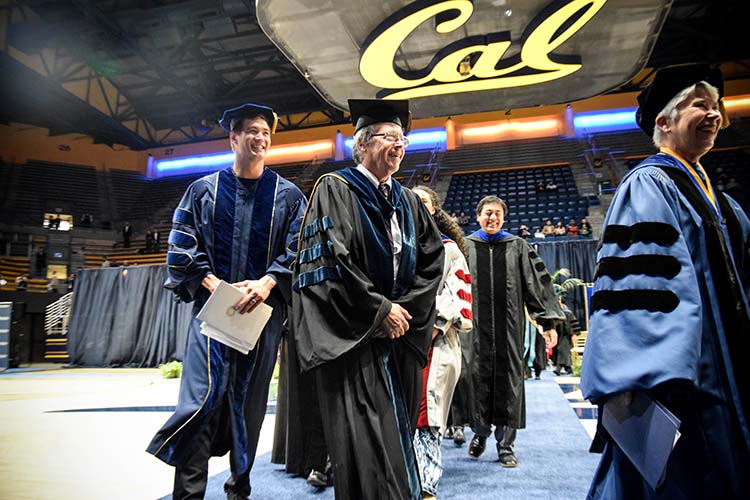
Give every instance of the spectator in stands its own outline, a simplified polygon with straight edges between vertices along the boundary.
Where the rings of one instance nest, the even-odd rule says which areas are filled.
[[[750,308],[747,292],[750,281],[745,243],[750,235],[750,220],[732,198],[715,191],[699,160],[710,150],[727,116],[722,102],[723,78],[720,70],[699,63],[659,69],[650,85],[639,94],[636,121],[661,151],[640,163],[624,177],[615,194],[605,219],[592,298],[593,306],[581,377],[582,396],[614,414],[617,421],[640,421],[638,416],[654,407],[653,399],[672,413],[679,425],[679,441],[666,443],[664,478],[656,491],[633,464],[624,450],[642,446],[641,426],[615,440],[605,427],[595,438],[593,448],[604,453],[587,498],[594,499],[671,498],[750,498],[750,437],[747,432],[750,415],[750,379],[746,362],[750,346]],[[644,425],[643,432],[655,429]]]
[[[68,276],[67,283],[67,292],[69,293],[73,291],[76,277],[76,273],[72,273]]]
[[[532,237],[532,234],[529,229],[525,224],[522,224],[519,228],[518,232],[518,236],[523,237],[521,238],[527,239]]]
[[[230,475],[223,487],[229,500],[247,499],[251,494],[250,474],[267,405],[269,384],[276,360],[291,291],[291,270],[306,202],[304,195],[296,186],[264,165],[278,119],[271,108],[253,103],[225,111],[219,123],[228,132],[234,160],[231,166],[196,180],[189,186],[174,213],[165,286],[181,300],[195,303],[193,310],[196,315],[222,281],[231,283],[242,292],[243,298],[233,306],[237,314],[247,314],[263,302],[273,308],[256,348],[245,354],[201,334],[201,322],[194,315],[188,329],[178,403],[175,412],[153,438],[147,450],[175,468],[173,499],[203,498],[206,488],[210,455],[230,453]]]
[[[160,251],[160,233],[158,229],[154,228],[152,231],[152,252],[155,253],[159,253]]]
[[[542,228],[537,226],[534,230],[534,238],[539,239],[545,239],[546,237],[545,233],[543,232]]]
[[[545,223],[544,227],[542,229],[543,234],[546,236],[554,236],[555,232],[555,227],[551,219],[548,219]]]
[[[586,217],[583,217],[579,225],[579,235],[588,237],[593,235],[592,227],[590,223],[588,222]]]
[[[29,286],[29,283],[28,276],[24,274],[20,274],[22,275],[17,276],[15,280],[16,286],[16,290],[19,291],[24,291],[28,290]]]
[[[571,219],[567,226],[566,231],[566,235],[569,236],[578,236],[579,234],[579,228],[575,220]]]
[[[46,273],[47,261],[47,257],[46,250],[41,245],[37,250],[35,257],[36,269],[36,276],[44,276]]]
[[[153,242],[153,233],[151,229],[148,229],[145,236],[145,253],[148,254],[154,253],[152,248]]]
[[[81,217],[81,225],[84,227],[90,227],[93,223],[93,218],[92,214],[88,213],[84,213]]]
[[[545,190],[548,191],[557,191],[558,187],[554,180],[552,181],[546,182]]]
[[[546,191],[546,185],[544,181],[540,181],[536,184],[535,188],[537,192],[542,192]]]
[[[458,224],[458,217],[455,211],[452,211],[450,215],[450,219]]]
[[[133,230],[131,224],[127,220],[122,228],[123,242],[123,248],[130,248],[130,242]]]
[[[60,281],[57,275],[57,271],[53,271],[52,275],[47,284],[47,289],[48,293],[59,293]]]
[[[460,226],[464,226],[468,225],[470,221],[468,216],[464,213],[466,212],[462,210],[458,218],[458,223]]]
[[[101,267],[104,268],[109,268],[111,265],[111,263],[108,257],[105,256],[103,262],[102,260]]]
[[[474,356],[472,370],[475,399],[474,421],[472,427],[475,433],[468,450],[470,457],[478,458],[485,450],[486,440],[494,424],[498,455],[502,467],[515,467],[519,464],[513,449],[517,430],[525,427],[525,412],[523,342],[526,322],[524,309],[526,305],[532,318],[542,325],[546,342],[552,347],[556,342],[555,322],[564,319],[544,262],[527,242],[502,230],[507,210],[506,202],[495,196],[486,196],[477,205],[477,220],[481,228],[466,238],[469,254],[468,261],[471,269],[474,325]]]
[[[1,270],[0,273],[0,287],[2,287],[6,285],[7,283],[7,281],[4,276]]]
[[[567,230],[562,221],[558,221],[555,227],[554,228],[554,235],[559,237],[560,236],[565,236],[567,232]]]

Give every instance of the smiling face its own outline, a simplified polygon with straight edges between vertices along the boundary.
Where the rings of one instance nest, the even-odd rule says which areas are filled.
[[[430,214],[435,214],[436,209],[429,194],[426,192],[418,188],[413,188],[414,193],[418,196],[425,206]]]
[[[483,231],[488,234],[495,234],[500,231],[504,222],[504,215],[505,215],[503,207],[500,203],[492,202],[483,205],[480,213],[478,214],[476,219]]]
[[[665,135],[664,145],[669,147],[689,161],[695,163],[707,152],[712,148],[722,122],[719,105],[702,86],[696,86],[695,91],[687,96],[685,100],[677,106],[678,114],[674,120],[667,117],[658,117],[657,124]]]
[[[241,127],[236,131],[230,132],[230,142],[238,163],[242,164],[249,163],[254,163],[265,160],[271,145],[271,130],[269,125],[263,117],[259,117],[244,119]]]
[[[382,182],[399,170],[400,164],[404,157],[405,153],[404,143],[400,141],[392,142],[387,141],[383,136],[374,136],[365,144],[358,145],[362,154],[362,165],[370,171]],[[374,134],[389,134],[393,136],[403,137],[403,131],[401,127],[394,123],[381,123],[375,125],[375,129]]]

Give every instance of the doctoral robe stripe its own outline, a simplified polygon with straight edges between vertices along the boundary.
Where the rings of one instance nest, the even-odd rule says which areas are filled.
[[[173,218],[173,223],[180,224],[187,226],[194,229],[194,216],[189,210],[177,208],[174,213]]]
[[[322,266],[311,271],[300,274],[298,281],[294,285],[295,291],[304,288],[329,280],[336,280],[341,279],[340,271],[338,266]]]
[[[622,248],[627,248],[634,243],[640,242],[645,244],[650,242],[665,246],[670,246],[676,242],[679,236],[678,231],[670,224],[659,222],[641,222],[630,226],[613,224],[606,227],[603,235],[601,244],[616,243]]]
[[[676,309],[679,304],[680,300],[672,291],[666,290],[643,290],[634,289],[630,290],[618,291],[605,290],[597,292],[592,296],[592,311],[603,310],[607,310],[610,312],[619,312],[625,310],[647,310],[653,312],[671,312]]]
[[[302,264],[312,262],[324,256],[331,257],[333,256],[333,242],[329,241],[323,243],[318,243],[309,248],[304,249],[300,252],[299,263]]]
[[[329,216],[325,216],[314,220],[305,226],[302,231],[302,238],[307,239],[321,232],[323,232],[334,227],[333,222]]]
[[[613,279],[620,279],[629,275],[643,275],[661,277],[671,279],[678,275],[682,266],[674,256],[668,255],[637,255],[628,257],[606,257],[601,259],[597,265],[594,279],[603,276],[608,276]]]

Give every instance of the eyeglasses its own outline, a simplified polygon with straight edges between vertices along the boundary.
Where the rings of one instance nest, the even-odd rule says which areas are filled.
[[[391,143],[402,142],[403,146],[406,147],[408,146],[410,142],[408,138],[400,135],[396,135],[389,133],[380,133],[378,134],[373,134],[372,137],[383,137],[384,140]]]

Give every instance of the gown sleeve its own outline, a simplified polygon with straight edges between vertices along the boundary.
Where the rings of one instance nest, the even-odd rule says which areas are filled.
[[[307,202],[303,194],[295,188],[289,190],[285,198],[286,208],[282,227],[285,234],[283,250],[271,263],[265,274],[271,276],[277,283],[276,288],[282,295],[286,303],[291,303],[292,266],[297,254],[297,246],[299,233]]]
[[[167,264],[168,268],[168,277],[165,283],[165,287],[175,293],[182,301],[189,302],[193,301],[201,287],[202,279],[212,271],[209,257],[200,231],[201,207],[197,199],[199,190],[197,183],[193,183],[186,191],[173,215],[172,226],[168,240]]]
[[[524,302],[530,315],[545,331],[554,327],[557,322],[565,319],[554,290],[549,273],[544,263],[535,250],[524,240],[520,239],[519,243],[521,251],[519,262],[523,278],[523,290]]]
[[[699,370],[702,330],[702,304],[695,266],[709,265],[693,261],[678,214],[688,214],[682,207],[676,186],[659,168],[646,167],[633,172],[619,188],[606,217],[597,264],[591,307],[592,313],[582,371],[582,394],[594,402],[608,395],[627,390],[650,389],[670,380],[683,379],[696,383]]]
[[[345,183],[334,176],[326,176],[319,181],[314,191],[304,218],[299,240],[299,253],[294,277],[293,310],[299,361],[304,370],[335,359],[366,341],[374,335],[391,308],[391,301],[378,292],[363,267],[366,257],[356,200]]]
[[[436,300],[437,316],[435,326],[444,334],[452,327],[463,334],[472,330],[472,317],[471,275],[465,258],[455,243],[450,241],[445,244],[445,259],[444,282]]]

